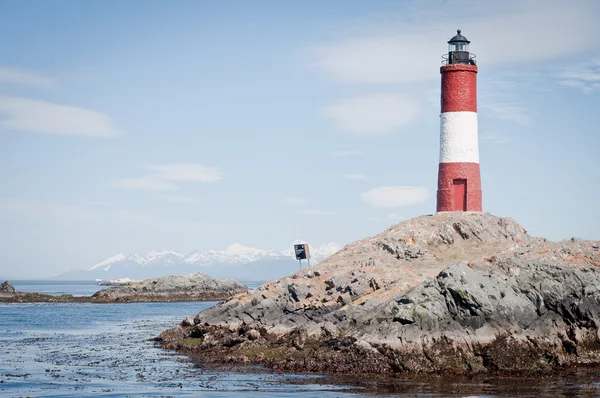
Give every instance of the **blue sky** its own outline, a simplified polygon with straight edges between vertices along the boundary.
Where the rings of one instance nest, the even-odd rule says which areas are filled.
[[[195,250],[222,249],[234,242],[262,248],[283,249],[299,238],[316,245],[332,241],[343,244],[380,232],[398,221],[435,211],[439,140],[439,66],[449,38],[461,28],[478,60],[480,154],[484,211],[515,218],[532,234],[558,240],[572,236],[600,240],[598,200],[600,175],[598,114],[600,104],[600,5],[594,1],[507,1],[497,4],[463,0],[403,1],[218,1],[53,1],[3,2],[0,6],[0,159],[0,275],[44,276],[91,265],[118,252],[133,253],[170,249],[185,253]]]

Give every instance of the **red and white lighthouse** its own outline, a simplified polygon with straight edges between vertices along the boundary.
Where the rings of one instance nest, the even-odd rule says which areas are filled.
[[[470,42],[458,30],[456,35],[448,42],[449,48],[447,56],[443,56],[443,65],[440,69],[441,77],[440,151],[438,178],[437,205],[437,212],[450,211],[482,211],[482,196],[479,161],[476,76],[478,71],[475,61],[475,56],[469,53],[468,46]]]

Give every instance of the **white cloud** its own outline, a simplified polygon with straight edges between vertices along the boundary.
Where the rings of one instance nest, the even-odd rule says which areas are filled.
[[[165,191],[176,190],[180,188],[171,182],[167,181],[161,179],[156,176],[143,176],[145,177],[133,178],[125,178],[118,181],[113,185],[116,188],[133,189],[137,190],[152,191]]]
[[[284,202],[289,205],[299,206],[308,204],[309,203],[307,199],[296,197],[288,197],[284,199]]]
[[[0,130],[12,130],[48,134],[99,137],[113,137],[121,134],[113,125],[111,118],[103,113],[88,109],[25,98],[5,96],[0,96]]]
[[[438,79],[441,56],[447,49],[446,42],[459,26],[472,42],[471,50],[475,53],[480,64],[484,67],[514,65],[549,60],[583,52],[598,46],[597,38],[600,34],[600,26],[597,22],[597,4],[592,1],[574,1],[568,2],[553,0],[527,2],[514,0],[501,2],[496,5],[486,3],[484,7],[472,7],[477,3],[465,2],[446,2],[430,9],[444,9],[444,14],[434,11],[427,15],[416,18],[408,13],[405,17],[382,26],[380,20],[377,33],[367,29],[353,38],[313,49],[314,64],[337,80],[350,83],[369,84],[396,84]]]
[[[54,79],[30,71],[4,66],[0,66],[0,84],[4,83],[15,84],[46,88],[54,86],[56,82]]]
[[[373,189],[362,193],[361,195],[361,199],[373,207],[380,208],[387,208],[407,206],[423,202],[429,199],[430,196],[427,188],[415,186],[387,186]]]
[[[195,163],[172,163],[170,164],[161,164],[148,166],[148,169],[157,173],[154,176],[160,179],[170,181],[187,181],[210,182],[215,182],[222,179],[223,173],[217,168]]]
[[[356,98],[345,99],[338,103],[329,106],[324,109],[324,114],[333,120],[341,130],[361,136],[384,135],[415,120],[420,115],[420,107],[417,101],[401,94],[395,93],[379,93]]]
[[[305,215],[326,216],[334,216],[338,214],[334,212],[317,209],[308,209],[302,212]]]
[[[116,182],[112,187],[119,188],[132,189],[150,191],[168,191],[180,189],[174,182],[202,182],[207,183],[219,181],[223,178],[223,173],[217,168],[194,163],[172,163],[170,164],[149,165],[145,168],[155,172],[145,176],[130,178],[124,178]]]
[[[363,174],[345,174],[342,176],[346,179],[355,180],[368,180],[370,179],[367,175]]]
[[[352,157],[361,156],[363,155],[363,151],[359,150],[339,150],[341,151],[336,151],[332,152],[332,156],[339,157]]]

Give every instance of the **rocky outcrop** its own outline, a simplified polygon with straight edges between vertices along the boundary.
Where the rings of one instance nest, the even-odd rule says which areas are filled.
[[[132,302],[173,301],[218,301],[227,299],[234,295],[248,290],[245,285],[230,279],[216,279],[204,274],[196,273],[177,275],[148,279],[126,285],[100,290],[91,297],[94,302]]]
[[[260,364],[292,371],[335,372],[394,374],[400,372],[539,372],[570,364],[600,364],[600,247],[598,242],[554,242],[532,237],[514,220],[481,213],[439,213],[409,220],[388,229],[379,235],[352,243],[320,264],[283,279],[273,281],[202,312],[163,334],[158,339],[164,347],[182,350],[204,361]]]
[[[188,301],[218,301],[225,300],[239,293],[247,292],[247,287],[241,283],[228,279],[216,279],[200,273],[192,273],[184,275],[176,275],[149,279],[127,285],[100,290],[91,296],[74,296],[69,294],[57,295],[49,295],[38,293],[15,292],[11,294],[0,294],[0,302],[33,302],[78,303],[116,303],[139,302],[165,302]]]
[[[0,285],[0,294],[2,294],[11,295],[16,293],[15,289],[11,281],[9,279],[1,284]]]

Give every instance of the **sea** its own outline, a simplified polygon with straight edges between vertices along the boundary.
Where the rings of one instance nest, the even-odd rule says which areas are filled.
[[[240,397],[282,397],[295,396],[320,398],[370,396],[419,397],[557,397],[600,396],[600,375],[597,368],[571,369],[553,376],[534,378],[457,377],[443,376],[380,378],[334,377],[323,375],[285,374],[258,367],[251,367],[214,370],[202,368],[183,355],[157,348],[151,340],[163,331],[176,325],[184,318],[217,304],[213,302],[187,302],[183,303],[69,304],[43,303],[20,303],[0,304],[0,396],[13,397]],[[92,281],[12,281],[17,291],[36,291],[48,294],[90,295],[101,288]],[[260,285],[261,281],[244,281],[251,289]]]

